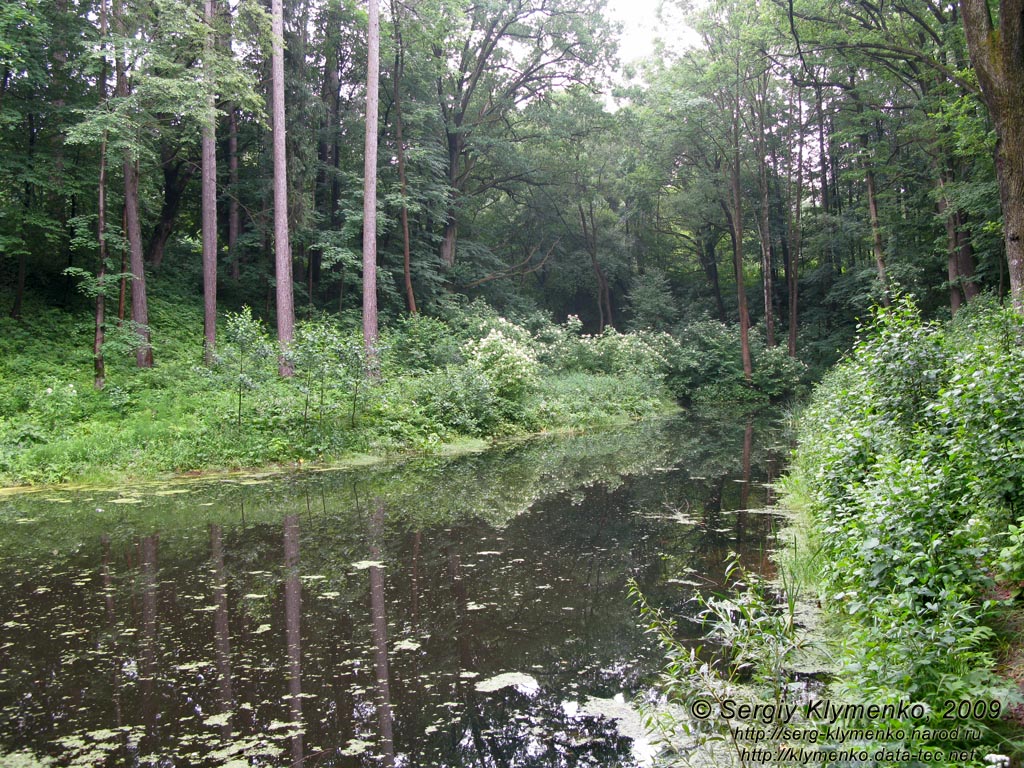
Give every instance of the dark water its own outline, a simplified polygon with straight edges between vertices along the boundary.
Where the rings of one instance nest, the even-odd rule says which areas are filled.
[[[421,460],[380,469],[236,478],[99,492],[44,492],[0,498],[0,765],[34,765],[29,756],[63,765],[214,766],[635,766],[647,764],[652,748],[639,735],[628,701],[651,688],[661,653],[639,627],[624,584],[634,577],[652,602],[680,614],[692,612],[694,591],[719,587],[730,551],[740,552],[749,568],[765,568],[775,519],[761,512],[782,451],[776,432],[758,423],[705,420],[688,416],[580,437],[539,440],[454,459]],[[685,620],[680,630],[698,634]]]

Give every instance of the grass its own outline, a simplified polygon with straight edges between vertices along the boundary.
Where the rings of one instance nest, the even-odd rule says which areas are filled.
[[[85,304],[69,312],[27,300],[23,321],[0,318],[0,485],[66,483],[104,484],[185,474],[233,471],[272,466],[338,465],[412,452],[449,453],[475,450],[494,440],[540,432],[581,430],[646,417],[674,407],[659,381],[644,376],[543,369],[529,387],[507,387],[514,395],[502,398],[500,385],[515,373],[499,370],[502,381],[455,358],[422,362],[423,352],[414,367],[402,367],[403,355],[393,354],[386,360],[385,379],[374,385],[363,384],[337,365],[328,374],[313,366],[332,359],[325,351],[288,381],[276,377],[274,357],[221,341],[222,363],[209,369],[200,361],[201,315],[186,305],[158,294],[151,300],[156,366],[150,370],[137,370],[130,348],[115,333],[107,353],[107,380],[102,392],[92,388],[92,320]],[[323,349],[347,342],[346,330],[321,323]],[[411,340],[397,335],[393,343],[409,348]],[[248,330],[259,335],[263,330],[254,320]]]

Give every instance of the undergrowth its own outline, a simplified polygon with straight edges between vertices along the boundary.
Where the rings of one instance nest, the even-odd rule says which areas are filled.
[[[665,764],[759,764],[735,728],[745,722],[720,714],[725,698],[777,706],[782,698],[796,705],[797,730],[765,737],[759,744],[778,760],[780,749],[799,746],[804,757],[835,764],[981,766],[1021,760],[1024,739],[1011,714],[1022,700],[1018,685],[996,673],[996,654],[1021,638],[999,637],[997,629],[1006,613],[1019,614],[1024,572],[1024,323],[1019,315],[984,301],[975,302],[948,324],[925,323],[911,300],[904,298],[888,309],[878,309],[848,356],[820,383],[799,419],[798,446],[784,489],[783,505],[797,511],[800,545],[783,551],[779,566],[787,578],[774,595],[744,576],[736,585],[736,598],[706,600],[703,616],[708,637],[727,641],[728,655],[709,657],[675,642],[671,625],[641,602],[642,617],[660,638],[669,658],[661,688],[665,699],[650,720],[675,748]],[[790,584],[814,584],[826,627],[815,632],[835,666],[828,686],[816,692],[801,686],[785,654],[796,649]],[[879,706],[875,716],[837,721],[863,731],[859,740],[839,736],[808,702]],[[704,699],[716,715],[700,722],[693,718],[693,703]],[[748,685],[738,685],[744,665],[755,672]],[[853,750],[827,757],[825,748]],[[776,678],[766,681],[764,670],[775,670]]]
[[[299,321],[293,344],[281,352],[263,320],[248,308],[222,316],[215,362],[207,367],[201,360],[202,317],[177,297],[157,293],[150,301],[156,367],[143,371],[132,366],[135,337],[128,325],[107,324],[106,387],[94,390],[92,378],[92,321],[87,306],[71,312],[27,302],[24,321],[0,318],[0,482],[7,485],[88,480],[104,482],[169,473],[334,461],[355,455],[434,450],[448,443],[552,430],[575,430],[654,415],[701,385],[695,372],[715,363],[664,332],[584,334],[576,317],[560,325],[537,313],[512,322],[480,302],[445,307],[440,317],[409,316],[384,324],[378,351],[380,378],[368,380],[360,330],[356,320],[322,316]],[[788,394],[799,381],[799,364],[766,368],[757,388],[743,388],[743,398],[757,402]],[[296,374],[284,380],[276,371],[282,353]]]

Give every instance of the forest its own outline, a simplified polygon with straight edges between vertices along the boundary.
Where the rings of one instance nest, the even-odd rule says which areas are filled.
[[[589,508],[629,530],[634,492],[663,544],[674,520],[705,544],[726,599],[642,535],[606,583],[618,596],[632,587],[640,615],[669,654],[661,694],[682,708],[732,692],[738,671],[765,701],[784,699],[802,637],[795,592],[812,592],[832,659],[829,694],[856,701],[921,703],[909,716],[889,718],[903,748],[943,750],[929,765],[1021,764],[1024,668],[1019,639],[1024,568],[1024,9],[1021,0],[663,0],[653,54],[631,61],[619,47],[623,25],[602,0],[110,0],[9,0],[0,5],[0,482],[5,488],[3,545],[27,560],[5,576],[19,589],[47,550],[18,526],[40,526],[70,561],[81,529],[110,584],[111,540],[143,591],[142,661],[157,668],[157,523],[101,509],[68,515],[24,501],[17,488],[105,488],[102,504],[143,504],[132,483],[235,472],[347,466],[388,477],[395,458],[445,466],[438,492],[474,501],[459,512],[430,497],[365,504],[357,491],[326,490],[284,488],[286,589],[234,595],[264,602],[238,611],[251,647],[281,622],[270,611],[285,605],[289,657],[299,669],[299,521],[356,563],[347,571],[334,561],[325,600],[364,601],[362,575],[370,579],[378,690],[379,745],[396,765],[388,689],[383,561],[410,555],[412,614],[418,611],[421,535],[437,538],[436,580],[450,579],[457,627],[498,604],[469,600],[460,557],[498,556],[503,526],[536,524],[527,512],[555,496],[584,531]],[[580,436],[601,429],[580,466],[620,429],[718,443],[723,455],[702,459],[687,445],[694,475],[672,481],[699,500],[665,500],[623,471],[560,486],[538,458],[522,503],[488,481],[465,487],[475,468],[543,433]],[[794,541],[770,586],[729,554],[754,515],[755,412],[794,424],[796,450],[781,482],[773,453],[761,491],[794,511]],[[0,725],[0,747],[76,760],[165,748],[155,726],[81,727],[59,743]],[[234,526],[232,496],[209,519],[211,555],[188,554],[243,583],[265,576],[223,556],[259,527],[260,563],[276,569],[277,508]],[[486,751],[470,681],[481,652],[460,639],[452,688],[470,713],[463,742],[452,719],[431,721],[427,734],[452,726],[446,749]],[[715,668],[646,597],[669,584],[699,586],[677,614],[699,613],[724,662]],[[670,748],[726,742],[747,765],[728,717],[699,726],[668,711],[652,717]],[[231,751],[229,591],[219,580],[213,606],[222,689],[216,725]],[[291,714],[246,713],[262,757],[284,747],[262,732],[279,717],[302,725],[302,696],[296,671],[288,679]],[[351,766],[376,738],[365,724],[323,764]],[[582,577],[569,551],[562,580],[583,582],[613,558],[598,546]],[[653,452],[636,475],[680,472],[667,453]],[[410,540],[396,517],[428,505]],[[529,729],[509,740],[524,766],[530,763]],[[295,765],[303,764],[302,728],[287,731]],[[489,672],[534,696],[536,679]],[[937,737],[947,711],[966,729]],[[568,746],[546,765],[577,765]],[[118,692],[136,690],[116,671],[109,676]],[[873,765],[922,765],[913,759],[883,758]],[[485,513],[509,507],[500,524]]]
[[[0,259],[5,297],[2,471],[9,481],[65,480],[110,463],[130,474],[306,459],[588,422],[588,415],[552,416],[537,402],[524,415],[513,401],[566,384],[500,381],[499,358],[516,368],[516,334],[542,373],[574,374],[583,393],[603,375],[635,374],[634,400],[765,402],[797,393],[847,351],[870,306],[911,294],[926,317],[949,317],[983,293],[1022,301],[1021,200],[1020,25],[1010,6],[819,2],[717,3],[662,9],[684,14],[692,43],[659,40],[656,55],[623,66],[616,53],[618,27],[599,1],[393,3],[383,8],[338,1],[252,2],[18,0],[0,10]],[[154,462],[97,456],[95,443],[122,442],[133,455],[177,438],[153,423],[221,434],[233,421],[250,448],[235,453],[186,445]],[[428,369],[461,395],[403,414],[416,399],[415,377]],[[493,359],[467,371],[465,363],[492,330]],[[310,400],[331,424],[310,438]]]

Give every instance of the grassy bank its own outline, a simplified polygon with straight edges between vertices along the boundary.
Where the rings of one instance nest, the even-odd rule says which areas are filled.
[[[876,314],[850,354],[819,384],[799,420],[797,449],[784,488],[783,506],[792,512],[792,525],[779,537],[786,544],[776,556],[777,578],[771,583],[737,569],[733,594],[702,598],[704,624],[715,654],[698,653],[674,640],[671,624],[642,604],[644,618],[661,637],[670,660],[662,687],[667,699],[650,717],[684,764],[754,765],[767,755],[781,765],[792,761],[836,765],[955,766],[1018,765],[1024,755],[1022,605],[1024,569],[1024,324],[1016,314],[993,305],[975,305],[947,324],[924,323],[910,300]],[[751,737],[729,701],[762,707],[756,725],[788,725],[790,733]],[[694,702],[706,701],[709,718],[694,720]],[[824,712],[825,702],[841,709],[838,717]]]
[[[278,376],[278,350],[265,324],[247,308],[222,318],[216,363],[204,366],[200,357],[201,317],[184,302],[156,296],[151,311],[157,366],[147,371],[134,368],[131,352],[136,337],[125,327],[108,329],[106,386],[93,388],[91,345],[92,325],[87,306],[73,312],[31,305],[25,314],[32,322],[0,321],[0,483],[7,485],[76,481],[109,482],[170,474],[342,461],[411,451],[434,452],[466,443],[540,432],[586,429],[650,416],[688,400],[736,398],[758,403],[790,392],[803,369],[775,350],[763,351],[761,375],[754,388],[743,387],[722,337],[712,355],[667,333],[610,331],[594,337],[583,333],[575,317],[560,325],[537,313],[509,321],[481,303],[452,305],[435,317],[409,316],[385,325],[378,354],[379,377],[367,378],[360,328],[355,320],[319,317],[301,321],[287,355],[295,376]]]
[[[821,382],[800,421],[797,451],[785,487],[785,504],[795,510],[808,540],[795,561],[815,576],[829,631],[824,636],[838,669],[828,695],[851,703],[919,703],[923,706],[884,722],[907,733],[904,743],[911,750],[937,748],[945,757],[930,764],[986,765],[986,754],[1022,755],[1021,679],[1005,675],[1008,661],[1019,657],[1021,640],[1011,629],[1019,620],[1024,561],[1024,355],[1021,317],[993,305],[972,305],[949,324],[925,324],[911,302],[905,301],[889,310],[879,311],[849,356]],[[960,727],[951,738],[926,735]],[[895,758],[883,764],[915,764]]]

